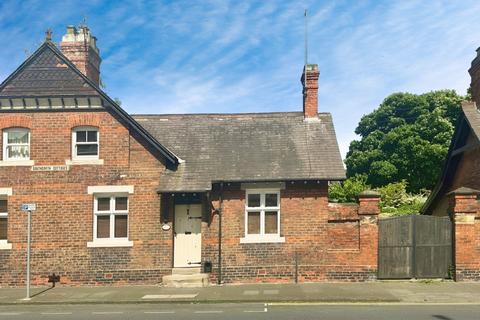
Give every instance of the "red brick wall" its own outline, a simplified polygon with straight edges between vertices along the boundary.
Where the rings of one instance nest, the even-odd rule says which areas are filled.
[[[454,247],[455,277],[455,281],[480,281],[480,207],[476,194],[453,194],[450,198],[450,207],[451,213],[454,218]]]
[[[377,225],[376,214],[362,216],[358,215],[358,205],[328,204],[328,187],[326,181],[319,184],[315,183],[305,184],[301,183],[289,184],[281,192],[281,236],[285,237],[285,243],[266,243],[244,244],[240,243],[240,238],[244,237],[245,201],[245,191],[238,185],[226,186],[223,195],[222,238],[222,280],[227,283],[242,282],[292,282],[295,278],[295,260],[297,256],[299,281],[361,281],[375,279],[377,266]],[[203,230],[203,260],[212,261],[214,265],[212,281],[216,280],[217,275],[218,227],[218,215],[214,215],[210,228],[205,224]],[[214,200],[214,206],[218,208],[219,202]]]
[[[131,135],[126,127],[117,119],[107,112],[34,112],[0,114],[0,130],[14,126],[28,127],[31,131],[31,159],[35,161],[35,165],[64,165],[66,159],[71,159],[71,129],[79,125],[91,125],[100,127],[100,159],[104,159],[104,165],[72,165],[69,171],[49,172],[32,172],[30,167],[0,167],[0,187],[13,187],[13,195],[8,198],[8,239],[12,244],[12,250],[0,250],[0,286],[23,285],[25,278],[26,214],[19,210],[22,203],[36,203],[38,207],[32,218],[32,273],[33,283],[44,283],[50,273],[61,274],[63,282],[74,284],[147,283],[159,283],[162,275],[170,273],[172,248],[172,232],[161,231],[160,214],[160,200],[156,190],[160,183],[160,175],[164,168],[161,157],[150,152],[141,140]],[[93,233],[93,195],[87,194],[87,187],[97,185],[134,185],[134,194],[129,195],[129,239],[135,243],[132,248],[87,248],[87,242],[92,241]]]

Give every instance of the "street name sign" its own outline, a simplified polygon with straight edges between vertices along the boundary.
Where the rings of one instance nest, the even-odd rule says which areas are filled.
[[[22,204],[21,209],[21,210],[26,212],[31,211],[35,211],[36,209],[36,205],[35,203],[32,203],[28,204]]]

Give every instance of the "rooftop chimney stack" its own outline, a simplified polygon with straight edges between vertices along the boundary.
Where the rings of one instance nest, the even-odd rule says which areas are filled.
[[[477,107],[480,107],[480,46],[477,50],[477,54],[476,58],[472,61],[471,67],[469,71],[471,78],[471,88],[473,100],[476,102]]]
[[[67,26],[67,30],[60,43],[60,47],[63,54],[85,75],[98,86],[100,82],[100,66],[101,60],[96,43],[96,38],[91,33],[88,27],[83,25],[78,28],[71,26]]]
[[[303,87],[303,110],[305,119],[318,119],[318,86],[319,72],[317,64],[307,64],[304,68],[301,80]]]

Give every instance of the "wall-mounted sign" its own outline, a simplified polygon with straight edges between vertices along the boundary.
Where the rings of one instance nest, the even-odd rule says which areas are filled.
[[[44,166],[32,166],[31,169],[33,171],[68,171],[69,169],[69,167],[65,165],[48,165]]]
[[[26,212],[31,211],[35,211],[36,209],[36,205],[35,203],[32,203],[28,204],[22,204],[21,206],[21,210]]]

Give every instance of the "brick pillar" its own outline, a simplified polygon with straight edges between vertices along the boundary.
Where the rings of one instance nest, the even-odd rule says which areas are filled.
[[[380,194],[375,191],[364,191],[358,195],[358,201],[359,203],[358,212],[360,224],[360,248],[362,264],[370,266],[372,272],[376,274],[378,263],[378,216],[380,212]]]
[[[449,211],[453,221],[454,226],[453,259],[455,267],[455,281],[480,281],[480,238],[477,243],[477,228],[475,219],[478,213],[479,206],[478,205],[477,196],[480,192],[469,188],[462,187],[449,193]]]

